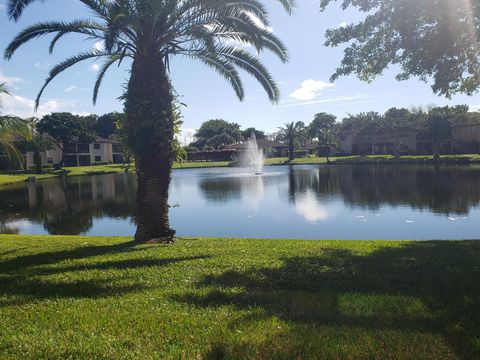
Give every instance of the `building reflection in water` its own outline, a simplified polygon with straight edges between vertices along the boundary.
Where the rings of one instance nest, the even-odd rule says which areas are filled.
[[[172,199],[180,204],[180,208],[171,212],[177,227],[187,228],[191,231],[202,231],[205,223],[211,224],[212,216],[222,216],[222,224],[227,228],[235,229],[238,223],[238,216],[249,214],[258,219],[254,226],[267,228],[269,223],[283,216],[290,222],[296,216],[304,220],[292,225],[300,238],[304,224],[338,221],[338,214],[345,214],[348,209],[356,209],[375,214],[384,207],[409,209],[420,210],[449,219],[464,218],[480,204],[480,168],[473,166],[444,166],[440,167],[404,165],[361,166],[339,165],[328,166],[266,167],[263,177],[237,173],[230,169],[216,170],[194,170],[175,172],[171,189]],[[0,190],[0,233],[26,232],[28,226],[40,226],[47,233],[77,235],[89,232],[97,219],[112,219],[131,224],[135,210],[136,181],[133,174],[112,174],[110,175],[60,178],[8,186]],[[111,225],[111,235],[117,234],[115,225]],[[192,226],[192,216],[196,217]]]

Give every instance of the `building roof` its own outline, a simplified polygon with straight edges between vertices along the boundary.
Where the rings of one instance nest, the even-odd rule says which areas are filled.
[[[266,139],[258,139],[257,141],[256,139],[257,145],[260,149],[271,148],[287,148],[288,146],[282,143]],[[248,145],[247,141],[244,143],[239,143],[228,146],[226,149],[234,149],[239,150],[246,149]]]

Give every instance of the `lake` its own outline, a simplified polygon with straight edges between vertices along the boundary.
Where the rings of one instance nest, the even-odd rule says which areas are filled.
[[[171,223],[180,236],[205,236],[307,239],[480,239],[480,166],[442,166],[437,168],[425,165],[326,165],[320,166],[267,166],[262,176],[256,176],[242,169],[220,168],[180,170],[174,171],[171,187]],[[0,233],[132,236],[135,228],[133,218],[135,210],[135,176],[131,174],[111,174],[105,175],[59,178],[0,187]]]

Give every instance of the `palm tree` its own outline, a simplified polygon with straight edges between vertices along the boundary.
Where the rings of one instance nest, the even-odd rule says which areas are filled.
[[[23,167],[23,159],[21,151],[17,148],[16,143],[18,137],[26,133],[27,129],[26,122],[19,118],[10,116],[2,116],[0,119],[0,153],[4,153],[13,164]],[[2,106],[2,96],[10,95],[4,82],[0,86],[0,110]]]
[[[0,95],[10,95],[7,89],[6,88],[6,83],[1,83],[0,86]],[[0,96],[0,108],[1,106],[1,100],[2,100]]]
[[[99,88],[107,70],[114,64],[127,60],[131,61],[131,73],[124,98],[126,117],[123,126],[127,135],[126,144],[134,155],[138,181],[137,202],[137,228],[135,239],[140,242],[146,242],[151,240],[171,242],[175,233],[170,227],[168,213],[168,190],[171,178],[171,169],[176,152],[175,130],[179,121],[168,71],[171,57],[179,55],[198,60],[214,69],[230,83],[240,100],[244,98],[244,89],[238,71],[242,69],[257,79],[264,88],[273,103],[279,100],[279,90],[271,75],[255,55],[241,45],[249,45],[258,51],[269,50],[275,54],[283,61],[287,61],[287,51],[282,42],[269,31],[269,21],[266,9],[261,0],[79,0],[94,14],[93,18],[68,22],[54,21],[42,22],[28,27],[16,36],[5,51],[5,58],[9,59],[20,46],[32,39],[49,34],[55,34],[50,46],[51,52],[59,39],[70,33],[83,34],[87,39],[104,42],[104,49],[82,52],[61,62],[52,69],[37,98],[37,106],[45,88],[59,73],[84,60],[104,58],[93,91],[93,102],[96,102]],[[15,20],[19,18],[26,6],[43,0],[8,0],[8,10],[9,17]],[[289,13],[294,8],[293,0],[278,0]]]
[[[10,162],[20,168],[24,168],[23,154],[17,146],[18,140],[28,132],[28,124],[22,119],[16,117],[10,116],[0,116],[0,153],[5,154]]]
[[[288,142],[289,154],[289,159],[290,161],[294,159],[294,154],[295,144],[300,141],[305,137],[305,126],[303,122],[300,121],[296,122],[287,123],[282,127],[279,128],[279,133],[276,138],[281,141]]]
[[[42,173],[42,164],[41,153],[45,152],[49,150],[53,150],[56,146],[56,145],[53,139],[47,136],[39,134],[35,131],[35,127],[33,122],[30,127],[29,132],[23,137],[22,141],[22,145],[26,151],[29,151],[33,153],[33,160],[35,167],[35,173],[39,174]]]

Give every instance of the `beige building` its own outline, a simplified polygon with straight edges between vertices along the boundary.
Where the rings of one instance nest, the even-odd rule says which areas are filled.
[[[90,144],[76,144],[65,148],[65,166],[88,166],[100,163],[109,163],[114,164],[123,163],[123,153],[121,145],[118,141],[110,139],[97,138],[95,142]],[[42,162],[43,165],[52,165],[54,166],[60,164],[62,159],[62,151],[57,146],[55,149],[47,151],[41,154]],[[32,152],[26,152],[26,165],[28,169],[34,167],[33,154]]]

